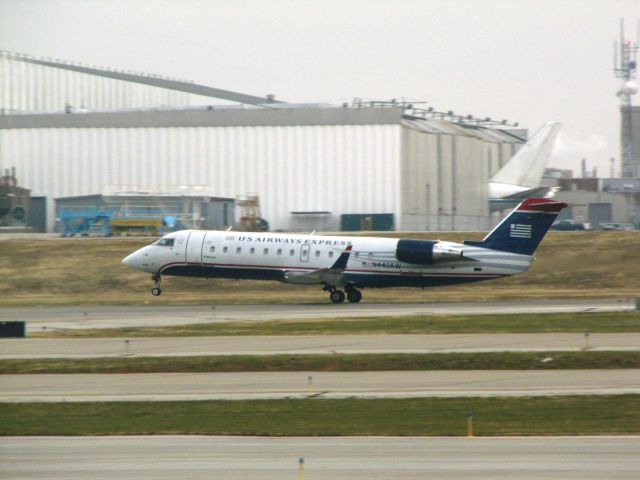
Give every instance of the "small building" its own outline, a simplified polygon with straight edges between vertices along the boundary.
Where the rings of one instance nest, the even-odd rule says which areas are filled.
[[[574,176],[572,170],[565,169],[551,168],[545,168],[541,181],[540,186],[547,187],[555,187],[559,186],[559,182],[564,179],[570,179]]]
[[[594,178],[589,177],[585,178],[563,178],[558,180],[558,185],[562,191],[582,191],[597,192],[599,188],[599,178]]]
[[[223,229],[235,224],[235,199],[202,195],[183,195],[131,192],[124,192],[119,194],[107,195],[100,194],[59,198],[55,198],[56,230],[64,235],[102,235],[133,234],[158,235],[181,229]]]
[[[590,223],[594,229],[598,229],[605,223],[635,224],[636,228],[640,227],[640,179],[622,178],[580,178],[576,179],[565,179],[560,181],[561,190],[554,197],[567,203],[571,206],[563,210],[558,218]]]

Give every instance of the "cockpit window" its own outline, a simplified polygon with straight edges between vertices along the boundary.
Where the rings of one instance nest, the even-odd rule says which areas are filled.
[[[161,246],[173,247],[174,245],[174,239],[172,238],[162,238],[156,242],[156,245]]]

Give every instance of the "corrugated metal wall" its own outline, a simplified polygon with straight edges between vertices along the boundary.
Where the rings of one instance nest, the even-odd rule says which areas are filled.
[[[34,194],[48,196],[48,226],[54,228],[53,198],[93,194],[122,189],[156,191],[174,191],[181,185],[202,185],[210,195],[232,197],[251,192],[260,195],[263,216],[271,223],[271,229],[290,229],[294,223],[289,212],[331,212],[330,217],[322,216],[324,224],[339,225],[341,214],[392,214],[398,230],[487,230],[498,218],[488,212],[487,181],[520,147],[518,140],[499,130],[462,127],[442,120],[401,118],[400,109],[394,121],[381,115],[391,109],[368,112],[340,108],[340,114],[318,110],[299,126],[269,126],[138,127],[134,121],[130,126],[71,128],[66,124],[55,128],[0,128],[0,168],[17,167],[19,182]],[[106,109],[213,104],[217,101],[180,92],[18,61],[8,55],[0,56],[0,112],[63,110],[67,104],[79,109]],[[163,112],[178,120],[184,117],[180,110]],[[283,125],[261,117],[264,125]],[[286,125],[298,122],[288,117]],[[41,114],[38,121],[52,117]],[[17,118],[27,118],[22,112]]]
[[[430,124],[423,122],[406,122],[402,131],[401,194],[401,205],[402,215],[398,222],[398,229],[411,231],[418,230],[451,230],[482,231],[491,228],[500,215],[490,214],[488,198],[488,178],[508,161],[521,145],[515,141],[507,142],[505,138],[488,136],[483,132],[477,132],[449,124],[444,128],[440,125]]]
[[[185,93],[75,72],[17,61],[4,57],[0,57],[0,110],[35,111],[62,110],[68,105],[78,108],[96,109],[117,108],[130,108],[162,106],[178,106],[189,105],[193,96]]]
[[[203,185],[215,196],[233,197],[253,191],[260,196],[263,216],[270,222],[272,229],[289,229],[291,211],[329,211],[333,214],[367,212],[400,214],[399,190],[400,140],[401,125],[341,125],[335,126],[129,128],[54,128],[0,130],[0,157],[4,166],[16,166],[21,185],[31,189],[33,195],[46,195],[49,199],[49,229],[54,228],[53,198],[101,193],[108,187],[119,186],[134,190],[157,191],[182,185]]]

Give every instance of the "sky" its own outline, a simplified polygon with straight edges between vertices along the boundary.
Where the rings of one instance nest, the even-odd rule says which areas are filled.
[[[424,105],[439,110],[518,122],[532,134],[547,120],[564,123],[548,166],[580,171],[581,158],[586,158],[589,169],[597,167],[599,176],[609,176],[611,156],[619,175],[619,101],[615,94],[620,84],[613,74],[613,42],[619,38],[619,20],[624,17],[627,38],[635,39],[640,0],[327,0],[323,1],[287,0],[0,0],[0,50],[176,77],[219,88],[263,96],[273,92],[277,99],[295,102],[343,102],[355,98],[385,100],[394,98],[429,102]]]

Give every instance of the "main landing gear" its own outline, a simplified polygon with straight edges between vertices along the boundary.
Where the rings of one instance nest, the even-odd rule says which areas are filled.
[[[330,292],[330,298],[331,302],[336,303],[334,304],[343,303],[345,299],[345,294],[343,291],[339,290],[334,290]]]
[[[347,296],[347,300],[351,303],[358,303],[362,300],[362,295],[360,291],[355,288],[352,287],[348,288],[350,287],[346,288]]]
[[[161,295],[162,290],[161,292],[160,284],[161,278],[159,273],[156,273],[151,276],[151,279],[154,281],[155,285],[151,290],[152,295],[157,296]]]
[[[344,302],[345,298],[351,303],[357,303],[361,301],[362,297],[361,292],[354,287],[350,286],[345,287],[346,295],[343,291],[331,286],[325,286],[324,290],[330,292],[330,299],[332,303],[338,304]]]

